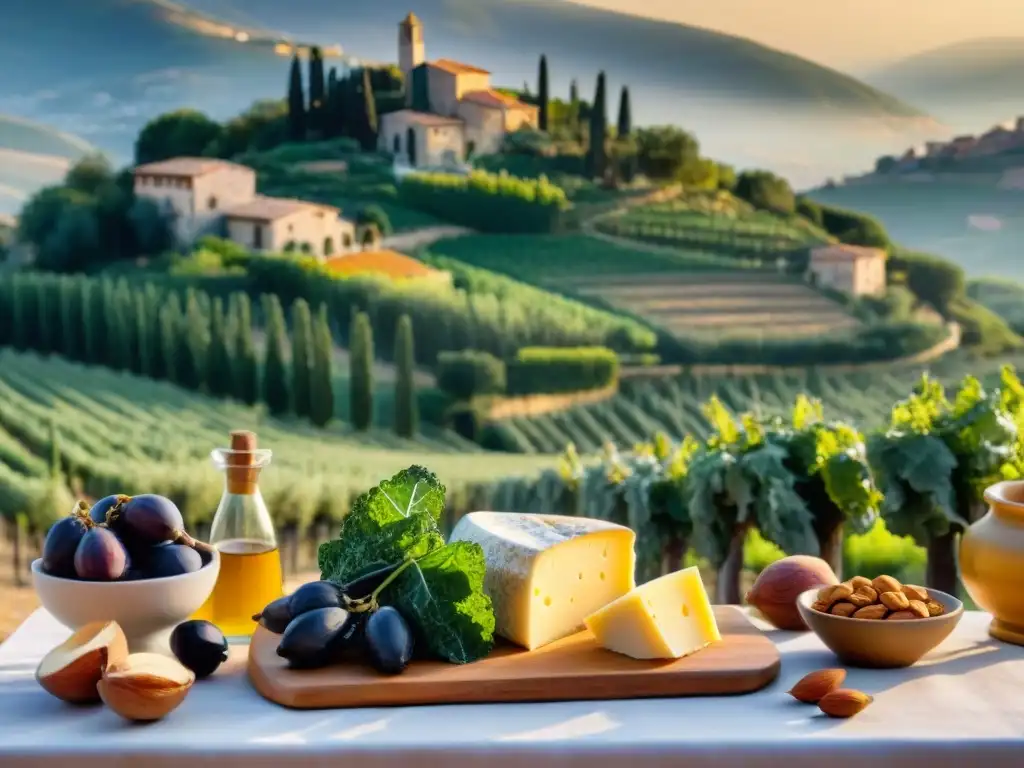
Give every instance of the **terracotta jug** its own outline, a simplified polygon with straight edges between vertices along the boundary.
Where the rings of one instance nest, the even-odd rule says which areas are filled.
[[[988,512],[965,531],[961,538],[959,554],[959,566],[961,578],[967,591],[978,607],[992,614],[994,618],[989,629],[990,635],[998,640],[1024,646],[1024,481],[1003,481],[986,489],[984,497],[989,506]]]

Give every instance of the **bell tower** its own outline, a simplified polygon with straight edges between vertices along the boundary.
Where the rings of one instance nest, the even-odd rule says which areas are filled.
[[[412,105],[412,70],[423,63],[425,58],[425,50],[422,23],[414,13],[410,12],[399,25],[398,39],[399,67],[403,75],[407,107]]]

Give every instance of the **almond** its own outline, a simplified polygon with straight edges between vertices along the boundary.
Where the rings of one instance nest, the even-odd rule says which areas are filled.
[[[885,605],[879,604],[874,604],[859,609],[853,614],[852,618],[862,619],[879,620],[884,619],[888,611]]]
[[[849,718],[859,713],[873,701],[873,697],[857,690],[840,688],[832,691],[824,696],[818,703],[819,709],[829,717],[840,718]]]
[[[823,587],[818,594],[818,600],[825,603],[827,607],[831,607],[834,603],[847,598],[853,594],[853,589],[849,586],[845,584],[839,584],[837,585]]]
[[[852,616],[852,615],[858,608],[858,606],[850,602],[839,602],[832,606],[831,610],[829,612],[834,615],[846,617]]]
[[[812,605],[812,609],[818,611],[823,612],[827,612],[829,608],[829,604],[824,601],[820,600],[816,600]]]
[[[871,587],[872,581],[862,576],[857,576],[845,582],[848,585],[856,592],[858,590],[863,587]]]
[[[175,659],[155,653],[138,653],[130,655],[122,662],[108,667],[97,687],[103,702],[112,710],[124,718],[133,721],[152,721],[161,719],[181,704],[195,680],[194,674]]]
[[[810,673],[797,682],[788,693],[799,701],[812,704],[817,703],[827,694],[839,688],[845,679],[846,671],[840,668],[821,669]]]
[[[902,586],[899,581],[890,576],[882,575],[877,577],[873,580],[871,585],[878,593],[893,592],[901,592]]]
[[[881,603],[891,610],[896,611],[907,610],[910,600],[902,592],[894,591],[888,591],[880,594],[879,598]]]
[[[928,618],[930,614],[928,607],[924,602],[915,599],[909,601],[909,605],[908,610],[915,614],[918,618]]]
[[[886,617],[886,620],[914,620],[920,617],[915,613],[909,610],[900,610],[892,613]]]
[[[902,592],[911,600],[916,600],[924,603],[929,600],[929,596],[927,590],[922,587],[914,585],[902,585]]]
[[[928,610],[930,617],[939,616],[945,614],[945,607],[940,603],[933,600],[928,600],[925,604]]]

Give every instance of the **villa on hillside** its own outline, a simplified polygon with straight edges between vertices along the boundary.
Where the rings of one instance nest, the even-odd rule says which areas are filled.
[[[378,148],[392,153],[412,166],[456,166],[473,154],[488,154],[498,150],[507,134],[523,127],[537,128],[538,108],[492,88],[488,70],[449,59],[425,60],[423,23],[411,12],[399,25],[398,36],[399,65],[406,85],[406,109],[380,115]]]
[[[227,238],[254,251],[302,250],[320,258],[351,252],[357,249],[355,224],[341,217],[338,208],[300,200],[262,196],[256,193],[256,172],[246,166],[218,159],[179,157],[139,166],[134,169],[134,191],[137,197],[154,200],[173,215],[176,235],[181,244],[190,244],[203,235],[215,235]]]
[[[875,295],[884,294],[886,287],[886,254],[882,249],[842,244],[831,244],[814,248],[811,250],[808,270],[817,285],[854,296]]]

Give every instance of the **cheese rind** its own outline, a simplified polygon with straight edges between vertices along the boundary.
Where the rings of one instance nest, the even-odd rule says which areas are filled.
[[[585,624],[604,648],[638,659],[675,659],[694,653],[721,639],[710,601],[697,568],[691,567],[664,576],[639,586],[625,595],[585,617]]]
[[[635,588],[635,533],[626,527],[602,520],[565,516],[493,512],[472,512],[459,520],[449,540],[475,542],[483,548],[486,564],[484,587],[493,602],[497,634],[531,651],[583,629],[583,618]]]

